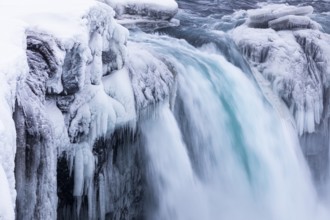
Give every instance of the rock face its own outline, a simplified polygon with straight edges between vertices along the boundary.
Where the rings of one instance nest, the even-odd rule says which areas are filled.
[[[51,35],[38,30],[30,29],[26,32],[26,54],[29,72],[22,76],[17,86],[16,105],[14,115],[17,137],[17,148],[15,168],[17,196],[16,203],[16,215],[18,219],[144,219],[143,212],[144,196],[148,194],[144,188],[144,152],[139,140],[139,130],[136,126],[141,113],[152,110],[152,106],[160,102],[168,101],[174,87],[175,75],[166,63],[140,48],[136,43],[127,45],[128,31],[114,20],[114,10],[103,3],[96,3],[81,17],[86,33],[79,37],[72,36],[69,40],[55,34]]]
[[[16,166],[15,166],[17,197],[17,218],[21,219],[25,218],[29,219],[38,218],[51,218],[56,216],[56,208],[49,209],[50,204],[57,204],[56,189],[56,178],[53,173],[56,173],[56,149],[53,142],[51,125],[48,120],[44,108],[47,92],[55,92],[61,89],[61,82],[55,82],[61,79],[58,76],[58,62],[55,55],[55,48],[60,51],[55,42],[52,38],[46,35],[39,35],[32,33],[28,33],[27,42],[27,51],[28,61],[30,72],[18,87],[17,106],[15,112],[16,129],[18,134],[17,141]],[[48,83],[49,78],[52,82]]]
[[[327,137],[328,127],[329,109],[328,107],[330,75],[330,36],[321,31],[322,27],[307,16],[313,12],[313,7],[296,7],[285,5],[271,5],[264,8],[248,11],[249,17],[246,23],[238,27],[231,32],[234,40],[251,65],[255,67],[264,77],[270,81],[273,89],[284,101],[290,110],[296,121],[296,125],[304,152],[309,161],[316,179],[321,180],[325,180],[328,167],[328,159],[329,141]]]

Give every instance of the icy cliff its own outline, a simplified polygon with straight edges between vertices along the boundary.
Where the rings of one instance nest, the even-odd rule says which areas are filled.
[[[123,134],[135,137],[135,125],[141,111],[160,102],[168,100],[174,83],[174,75],[165,62],[154,57],[138,45],[127,43],[129,33],[127,29],[118,24],[114,18],[115,12],[109,5],[95,1],[48,2],[32,1],[28,3],[11,2],[2,5],[0,10],[5,20],[1,20],[0,24],[6,25],[9,17],[12,27],[1,36],[1,48],[0,75],[2,83],[0,90],[1,113],[0,124],[0,180],[1,188],[0,195],[5,198],[10,197],[11,202],[7,200],[0,200],[0,219],[14,219],[15,211],[17,219],[56,219],[57,214],[68,219],[76,218],[103,219],[111,212],[117,219],[122,218],[121,211],[115,208],[127,209],[124,204],[132,203],[141,194],[128,196],[121,205],[115,206],[118,202],[115,198],[121,196],[120,186],[127,188],[126,184],[137,184],[141,179],[139,171],[134,164],[126,164],[122,161],[112,159],[113,153],[134,158],[137,154],[133,150],[123,154],[127,151],[121,140]],[[174,1],[171,13],[175,13],[177,6]],[[133,182],[128,175],[138,175]],[[114,166],[126,171],[121,174]],[[114,149],[114,147],[123,145],[122,149]],[[135,212],[131,207],[130,212]]]
[[[297,130],[301,138],[301,144],[308,158],[312,161],[311,164],[317,179],[323,178],[320,172],[324,174],[327,166],[328,144],[327,136],[329,111],[328,106],[330,75],[330,36],[322,31],[322,27],[308,16],[314,11],[311,6],[299,7],[284,5],[269,5],[259,9],[251,10],[247,12],[248,18],[244,24],[234,29],[231,33],[235,42],[253,67],[263,75],[271,84],[273,91],[281,97],[287,105],[296,121]]]

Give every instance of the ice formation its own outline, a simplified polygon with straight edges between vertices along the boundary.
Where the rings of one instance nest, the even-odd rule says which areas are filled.
[[[174,75],[164,61],[153,57],[145,51],[139,51],[137,47],[129,46],[133,51],[129,55],[127,50],[128,30],[117,23],[114,18],[115,14],[114,10],[105,4],[95,1],[72,2],[64,9],[54,3],[47,5],[34,0],[28,6],[39,5],[31,10],[23,11],[14,2],[3,5],[1,12],[10,9],[12,13],[9,17],[14,25],[8,33],[1,35],[1,43],[10,42],[1,53],[0,69],[2,85],[0,89],[1,112],[0,129],[0,182],[2,186],[0,194],[6,198],[10,196],[11,203],[0,203],[0,219],[14,219],[14,211],[16,205],[16,218],[21,219],[56,219],[57,213],[68,218],[87,217],[91,219],[104,219],[114,208],[113,204],[105,201],[109,197],[109,185],[113,183],[107,172],[113,169],[113,164],[103,161],[115,146],[101,141],[112,141],[116,136],[117,129],[123,132],[134,131],[140,110],[161,101],[168,100],[174,80]],[[67,189],[60,184],[65,177],[74,184],[66,196],[62,191]],[[175,2],[170,1],[169,8],[172,17],[178,8]],[[62,196],[72,198],[75,202],[66,204]],[[141,54],[149,56],[150,60],[141,58]],[[126,182],[128,178],[124,177],[118,181]],[[164,4],[156,4],[157,9]],[[3,51],[11,51],[9,56]],[[98,143],[103,143],[98,149]],[[109,149],[102,149],[106,145]],[[118,182],[118,189],[122,182]],[[59,208],[55,207],[59,201]]]
[[[14,213],[16,197],[15,182],[15,176],[14,172],[15,166],[16,140],[15,124],[12,115],[15,106],[16,86],[17,79],[25,75],[28,70],[27,60],[23,48],[25,47],[24,32],[24,28],[21,27],[19,22],[10,19],[8,20],[0,21],[0,25],[4,25],[8,22],[13,22],[14,25],[8,28],[8,31],[0,36],[1,43],[2,41],[0,55],[2,58],[0,61],[0,79],[1,83],[0,90],[0,106],[1,104],[0,113],[1,117],[0,124],[0,178],[1,191],[0,214],[0,219],[6,219],[10,220],[14,219]],[[6,54],[9,50],[13,53]],[[13,42],[10,44],[6,43],[8,42]]]
[[[330,35],[323,32],[321,26],[307,16],[314,12],[312,7],[299,7],[284,5],[269,5],[264,8],[248,11],[249,17],[246,23],[234,29],[231,33],[234,40],[251,65],[255,67],[271,84],[273,89],[278,96],[282,98],[290,110],[295,120],[298,134],[300,135],[300,141],[305,154],[310,162],[315,178],[319,181],[324,181],[327,172],[328,150],[328,137],[327,139],[329,113],[328,104],[330,76],[330,71],[329,67],[330,61]]]
[[[7,220],[14,219],[15,217],[14,208],[14,204],[12,201],[12,197],[10,193],[10,189],[6,174],[3,169],[1,165],[0,166],[0,182],[1,186],[0,191],[1,200],[0,205],[0,219],[9,219]]]
[[[269,5],[260,9],[252,10],[249,11],[249,25],[253,27],[267,27],[270,23],[271,22],[278,19],[282,19],[288,16],[301,16],[302,20],[306,18],[302,17],[313,13],[313,7],[309,6],[302,7],[298,7],[285,5]]]
[[[136,109],[140,110],[146,108],[151,105],[154,105],[169,98],[169,94],[171,93],[171,89],[174,82],[175,72],[171,71],[171,67],[166,65],[166,60],[164,63],[161,59],[157,58],[152,54],[141,47],[133,43],[129,43],[128,47],[131,52],[128,59],[129,66],[132,82],[134,93],[136,97]],[[149,60],[146,64],[145,60]]]
[[[324,89],[328,88],[329,82],[329,51],[330,45],[326,42],[329,42],[330,36],[321,32],[318,24],[304,15],[313,12],[312,7],[297,7],[282,5],[272,5],[265,9],[259,9],[252,11],[247,23],[233,30],[232,35],[235,41],[243,53],[248,59],[272,84],[275,91],[287,104],[295,118],[297,126],[298,132],[301,136],[305,131],[311,133],[315,131],[315,127],[319,124],[322,118],[323,110],[323,105]],[[267,26],[256,24],[257,20],[261,23],[267,23]]]
[[[178,10],[178,5],[175,0],[164,0],[160,1],[146,0],[101,0],[108,4],[113,8],[114,8],[117,13],[117,17],[122,17],[126,15],[130,15],[146,17],[154,19],[164,19],[168,20],[172,18],[176,14]]]

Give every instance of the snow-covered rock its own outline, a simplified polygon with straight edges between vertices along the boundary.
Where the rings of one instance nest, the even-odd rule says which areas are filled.
[[[288,16],[305,16],[313,13],[313,7],[309,6],[302,7],[298,7],[286,5],[272,5],[272,4],[264,7],[260,9],[249,10],[248,13],[249,21],[248,19],[249,26],[254,27],[268,27],[270,21],[274,20]]]
[[[263,9],[257,9],[247,13],[251,15],[246,23],[234,29],[231,34],[238,47],[250,63],[271,83],[273,90],[278,96],[282,98],[291,112],[296,124],[297,131],[300,136],[300,144],[310,166],[315,180],[320,183],[324,182],[328,175],[329,147],[329,122],[330,110],[329,106],[330,60],[330,35],[323,32],[320,25],[306,16],[313,11],[311,7],[304,7],[300,8],[286,5],[270,5]]]
[[[128,68],[129,68],[132,81],[133,90],[135,95],[136,105],[136,110],[141,110],[146,108],[151,105],[164,101],[169,98],[174,82],[175,75],[166,64],[166,60],[165,62],[157,58],[152,54],[146,50],[142,47],[134,43],[130,43],[128,46],[130,53],[128,59]]]
[[[116,11],[119,18],[126,14],[126,15],[130,15],[146,17],[153,19],[161,19],[168,20],[172,18],[177,13],[178,9],[178,5],[175,0],[164,0],[160,1],[146,0],[101,0],[103,1],[111,6]]]
[[[0,27],[7,27],[5,32],[0,37],[0,80],[1,84],[0,89],[0,165],[1,172],[0,177],[1,192],[0,213],[0,219],[7,219],[9,220],[14,219],[14,211],[16,204],[15,175],[14,171],[15,167],[16,141],[15,123],[12,116],[15,106],[16,89],[18,80],[28,72],[28,66],[25,53],[26,42],[25,40],[24,29],[21,22],[8,18],[5,20],[0,20]],[[13,23],[13,26],[8,26],[7,22]]]
[[[6,25],[9,18],[13,27],[0,36],[0,46],[4,48],[0,53],[0,78],[2,83],[0,89],[1,116],[0,121],[0,183],[4,186],[0,194],[7,197],[11,195],[11,203],[5,204],[0,201],[0,219],[13,219],[16,206],[16,219],[56,219],[57,213],[70,219],[79,218],[80,214],[91,219],[103,219],[117,208],[113,205],[105,206],[102,198],[111,198],[111,202],[118,202],[113,198],[123,194],[109,195],[115,191],[109,184],[116,182],[113,186],[119,188],[126,185],[127,175],[114,180],[107,173],[111,171],[117,172],[112,163],[103,159],[114,152],[121,152],[114,145],[104,143],[100,146],[100,140],[112,140],[116,135],[117,130],[129,131],[130,136],[134,136],[136,122],[141,109],[169,99],[174,80],[174,76],[167,64],[135,45],[127,44],[129,31],[114,20],[115,12],[110,6],[100,2],[89,0],[72,0],[70,3],[32,0],[27,3],[15,2],[1,3],[0,12],[4,17],[0,16],[0,25]],[[177,5],[173,0],[169,4],[145,2],[137,5],[127,1],[126,10],[132,12],[134,7],[141,16],[150,15],[163,19],[168,19],[176,13]],[[126,165],[121,161],[119,165],[133,175],[139,172],[135,165]],[[67,182],[73,181],[73,189],[61,183]],[[134,159],[137,150],[129,155]],[[61,193],[69,191],[70,196]],[[138,214],[138,208],[131,213]],[[136,197],[131,196],[132,203]],[[101,192],[109,193],[101,196]],[[76,202],[70,204],[71,199]],[[59,208],[55,205],[59,202]]]
[[[269,27],[273,29],[279,31],[277,30],[296,29],[314,29],[318,30],[322,28],[321,27],[317,22],[313,21],[308,17],[304,16],[288,15],[269,21],[268,23]]]
[[[330,36],[318,30],[318,24],[307,17],[297,15],[304,15],[312,12],[312,8],[308,7],[298,8],[292,6],[280,5],[271,5],[271,16],[268,16],[269,8],[257,10],[254,10],[248,22],[232,31],[233,38],[240,49],[252,65],[256,67],[273,85],[273,89],[286,103],[290,109],[296,121],[298,132],[301,136],[304,132],[314,132],[316,125],[320,123],[323,112],[324,88],[329,87],[330,41]],[[251,27],[251,21],[255,22],[258,20],[261,22],[268,22],[267,28],[261,28]]]

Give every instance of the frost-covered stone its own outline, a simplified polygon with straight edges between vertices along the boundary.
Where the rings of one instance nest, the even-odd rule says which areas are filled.
[[[271,13],[271,19],[267,14],[264,14],[265,10],[269,12],[269,9],[256,9],[260,16],[252,17],[255,23],[259,17],[261,22],[267,21],[267,25],[255,25],[251,23],[251,16],[249,21],[233,30],[231,33],[234,40],[251,65],[252,65],[271,83],[273,91],[283,99],[295,120],[297,131],[300,137],[300,144],[310,166],[315,180],[320,184],[324,182],[328,175],[329,147],[329,102],[330,64],[330,35],[323,33],[319,24],[302,14],[310,13],[313,10],[306,8],[303,10],[298,8],[294,9],[293,6],[273,5],[271,6],[276,12],[277,8],[284,8],[285,13],[276,13],[276,19]],[[265,15],[267,19],[262,20]]]
[[[61,92],[59,69],[57,67],[62,63],[58,60],[62,57],[61,52],[57,53],[58,46],[51,36],[32,32],[27,32],[27,49],[26,54],[29,67],[29,73],[22,77],[17,89],[17,103],[14,116],[16,124],[16,130],[18,134],[17,141],[17,149],[16,158],[22,158],[16,160],[16,177],[17,181],[16,185],[17,193],[17,218],[25,218],[29,219],[38,218],[53,218],[56,214],[56,207],[49,205],[57,203],[56,188],[56,160],[57,160],[56,149],[53,139],[53,131],[45,109],[46,95],[52,95]],[[53,80],[49,84],[48,80]],[[29,197],[29,200],[24,199]]]
[[[169,98],[174,81],[174,75],[165,63],[159,59],[155,58],[151,53],[145,50],[137,45],[133,43],[128,45],[130,52],[128,60],[130,74],[134,93],[136,102],[136,109],[138,110],[143,109],[149,106],[165,100]]]
[[[112,97],[120,103],[122,107],[121,112],[118,108],[116,112],[117,114],[117,119],[116,123],[118,127],[124,126],[128,121],[134,127],[136,120],[136,116],[135,99],[131,82],[128,69],[129,68],[125,67],[123,69],[115,71],[108,75],[102,78],[102,83],[103,83],[106,94]]]
[[[73,94],[80,90],[84,86],[86,73],[85,74],[86,66],[87,62],[91,60],[92,59],[89,48],[87,48],[86,44],[85,46],[80,44],[81,43],[75,43],[73,47],[68,50],[67,51],[64,61],[63,68],[62,77],[62,81],[65,95],[66,94]]]
[[[163,19],[168,20],[175,16],[178,10],[178,6],[175,0],[166,0],[160,1],[144,0],[103,0],[104,2],[108,4],[116,10],[118,18],[126,14],[138,16],[147,17],[154,19]]]
[[[264,7],[260,9],[249,10],[248,13],[249,17],[249,21],[248,22],[250,27],[268,27],[269,22],[276,19],[290,15],[301,16],[305,16],[313,13],[313,7],[309,6],[300,7],[285,5],[279,5],[273,4],[275,5],[269,5]]]
[[[58,108],[59,109],[63,112],[65,112],[65,113],[69,111],[69,106],[71,105],[75,98],[74,95],[68,95],[64,96],[58,96],[56,100],[56,104]]]
[[[102,52],[103,74],[104,75],[106,75],[115,70],[117,70],[122,69],[126,61],[127,53],[126,43],[128,38],[128,30],[122,26],[118,24],[116,24],[111,31],[109,31],[105,34],[105,38],[103,42],[104,44],[104,49]]]
[[[10,193],[12,203],[4,210],[0,201],[0,218],[14,215],[14,208],[18,219],[54,219],[64,217],[70,219],[104,219],[112,214],[118,219],[139,216],[142,209],[137,202],[141,196],[143,176],[138,159],[144,152],[137,152],[138,142],[133,152],[128,149],[128,144],[125,151],[116,148],[121,144],[113,144],[117,140],[122,142],[125,135],[133,144],[136,133],[136,123],[141,110],[159,102],[167,101],[172,91],[174,76],[167,64],[144,50],[128,45],[128,30],[116,22],[113,9],[102,3],[94,1],[87,4],[83,1],[83,6],[68,7],[68,11],[64,12],[49,7],[37,9],[33,16],[27,15],[26,26],[13,35],[20,44],[20,48],[8,47],[16,56],[11,59],[0,60],[0,78],[3,83],[0,88],[0,100],[2,107],[0,111],[3,116],[0,121],[0,169],[4,170],[5,176],[0,172],[0,183],[9,185],[1,195]],[[163,4],[157,2],[157,16],[150,12],[139,11],[165,20],[177,10],[177,4],[173,5],[167,5],[158,12],[158,6]],[[123,158],[126,154],[132,159],[132,163],[126,164],[124,159],[113,161],[120,154]],[[100,141],[105,139],[110,142],[99,145]],[[55,12],[48,18],[49,11]],[[149,59],[140,57],[145,54]],[[125,215],[126,209],[131,210]]]
[[[316,125],[320,123],[323,112],[324,88],[327,88],[329,84],[329,44],[330,36],[317,30],[318,24],[306,17],[297,16],[297,15],[309,13],[313,10],[308,7],[301,9],[288,6],[273,6],[275,20],[266,19],[269,23],[270,28],[262,29],[257,29],[250,27],[248,23],[236,28],[232,33],[233,38],[243,53],[248,59],[273,85],[273,89],[286,103],[292,112],[297,124],[298,132],[301,136],[304,132],[314,132]],[[254,20],[262,15],[253,15]],[[292,30],[284,30],[293,28]],[[264,9],[259,9],[263,12]]]
[[[125,116],[125,107],[109,95],[115,95],[114,91],[108,95],[104,89],[102,81],[103,71],[102,53],[115,49],[116,59],[109,61],[116,67],[106,73],[110,74],[113,70],[123,68],[125,57],[125,46],[127,38],[127,30],[117,25],[113,17],[113,10],[105,5],[99,3],[90,8],[82,18],[86,33],[82,32],[80,37],[68,39],[56,34],[52,35],[41,33],[32,29],[26,32],[27,36],[27,42],[26,59],[29,66],[29,73],[22,74],[18,87],[17,100],[17,105],[14,116],[16,123],[16,131],[19,135],[17,142],[18,147],[16,157],[21,159],[16,161],[17,197],[17,218],[22,219],[56,219],[57,189],[56,173],[57,163],[57,152],[65,151],[72,155],[71,160],[76,161],[74,167],[78,167],[79,155],[88,156],[88,161],[83,159],[84,178],[75,178],[77,202],[83,195],[88,195],[89,201],[89,215],[93,217],[95,206],[91,200],[93,196],[90,190],[94,189],[94,185],[89,183],[94,177],[94,169],[91,168],[95,162],[92,150],[96,139],[113,132],[116,126],[117,116],[121,121],[120,127],[127,122]],[[75,150],[75,146],[84,146],[83,151]],[[130,111],[129,121],[136,116]],[[79,191],[81,185],[89,190]],[[132,94],[130,98],[134,104],[134,98]],[[109,46],[108,41],[114,42]],[[75,175],[80,174],[76,169]]]
[[[319,30],[321,29],[321,25],[320,25],[316,22],[311,20],[309,17],[303,16],[288,15],[270,21],[268,22],[268,26],[273,29],[279,31],[277,30],[296,29],[314,29]]]

